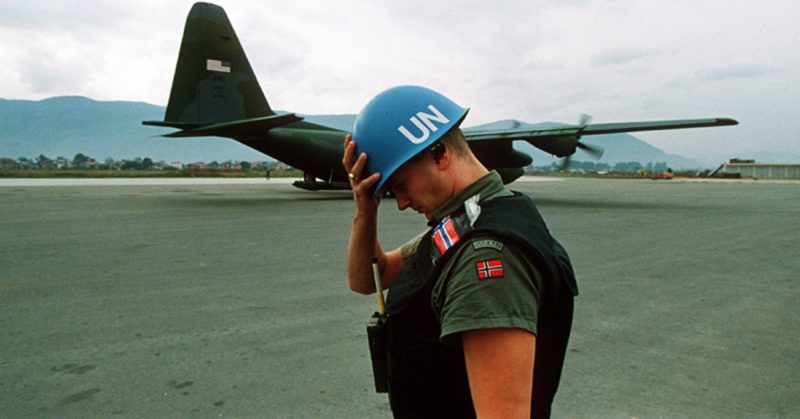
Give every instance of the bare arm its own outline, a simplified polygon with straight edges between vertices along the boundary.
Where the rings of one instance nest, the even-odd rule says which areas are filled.
[[[383,288],[387,289],[402,267],[403,263],[400,248],[385,253],[377,239],[376,235],[376,217],[357,213],[354,218],[349,241],[347,262],[348,272],[348,283],[351,290],[364,294],[369,294],[376,291],[371,264],[371,259],[373,255],[377,257]]]
[[[361,176],[367,157],[363,152],[357,159],[355,155],[355,145],[349,134],[345,138],[343,164],[348,173],[352,174],[350,180],[356,208],[349,241],[347,262],[349,287],[354,291],[364,294],[376,292],[370,260],[373,256],[377,257],[382,279],[382,288],[388,288],[402,266],[403,262],[399,248],[385,253],[377,239],[377,211],[380,203],[379,199],[373,197],[369,192],[370,187],[379,180],[381,174],[375,173],[362,180]]]
[[[529,418],[531,411],[534,361],[535,357],[535,335],[528,330],[509,328],[469,330],[462,334],[463,346],[471,394],[478,418]]]

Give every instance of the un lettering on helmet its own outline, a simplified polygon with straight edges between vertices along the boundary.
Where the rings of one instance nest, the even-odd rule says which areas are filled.
[[[403,125],[398,126],[398,131],[413,144],[419,144],[427,140],[432,132],[438,131],[438,128],[434,122],[438,122],[443,126],[451,121],[439,111],[435,106],[431,104],[427,108],[433,113],[418,112],[409,119],[416,126],[420,133],[419,137],[414,135]]]

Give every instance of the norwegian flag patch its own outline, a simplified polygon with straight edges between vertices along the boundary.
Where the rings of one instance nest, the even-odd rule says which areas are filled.
[[[434,230],[432,238],[434,243],[439,251],[442,256],[447,250],[453,246],[461,239],[456,229],[453,221],[449,216],[442,219],[438,226]]]
[[[500,278],[504,277],[504,272],[503,261],[500,259],[491,259],[476,263],[476,270],[479,280],[487,279],[492,278]]]

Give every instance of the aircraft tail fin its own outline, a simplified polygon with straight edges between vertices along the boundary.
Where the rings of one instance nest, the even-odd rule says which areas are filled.
[[[241,45],[225,12],[221,7],[207,3],[195,3],[187,19],[169,100],[164,121],[145,121],[145,125],[170,126],[183,129],[275,115],[269,106]]]

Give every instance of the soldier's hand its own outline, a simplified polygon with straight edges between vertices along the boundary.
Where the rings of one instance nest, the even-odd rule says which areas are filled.
[[[344,167],[348,174],[350,185],[353,191],[354,197],[358,210],[375,211],[379,204],[379,199],[372,196],[370,189],[377,183],[380,178],[380,173],[374,173],[364,179],[363,172],[368,156],[362,152],[357,158],[355,155],[356,144],[349,133],[347,134],[344,143],[344,153],[342,162]]]

